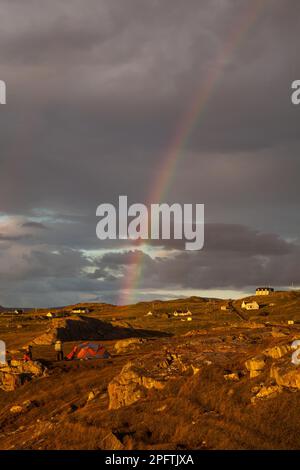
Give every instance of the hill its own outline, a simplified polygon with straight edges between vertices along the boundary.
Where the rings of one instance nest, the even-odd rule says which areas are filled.
[[[288,324],[289,319],[300,320],[300,291],[288,292],[277,292],[267,297],[250,296],[244,300],[256,300],[262,307],[257,311],[241,311],[242,299],[232,301],[232,309],[224,311],[220,306],[229,304],[226,300],[195,297],[168,301],[143,302],[122,307],[105,304],[78,304],[90,309],[89,315],[71,315],[73,305],[62,308],[70,314],[64,318],[47,318],[44,310],[0,317],[0,337],[6,341],[8,352],[8,365],[0,368],[0,449],[107,449],[120,450],[143,449],[300,449],[299,427],[300,367],[291,363],[293,341],[300,338],[300,324]],[[87,361],[67,361],[57,362],[53,344],[56,339],[63,339],[64,355],[68,354],[81,341],[101,342],[110,353],[110,358]],[[33,362],[22,363],[22,346],[33,343]],[[189,309],[193,315],[191,321],[169,314],[180,309]],[[236,313],[242,312],[244,319]]]

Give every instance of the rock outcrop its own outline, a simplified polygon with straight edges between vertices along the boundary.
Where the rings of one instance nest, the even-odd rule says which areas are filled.
[[[121,353],[126,352],[129,350],[133,350],[140,346],[141,345],[146,342],[146,340],[141,338],[127,338],[129,339],[125,339],[117,341],[115,345],[115,349],[118,354]]]
[[[240,380],[240,376],[238,372],[234,372],[230,373],[224,374],[224,379],[227,381],[238,381]]]
[[[149,354],[126,364],[121,371],[108,385],[109,405],[109,409],[117,409],[131,404],[143,398],[146,398],[150,389],[158,390],[162,390],[170,380],[174,380],[180,377],[184,374],[195,375],[199,373],[204,363],[203,358],[192,362],[189,354],[185,356],[175,349],[171,350],[164,348],[156,354]]]
[[[19,387],[25,383],[35,378],[40,377],[44,375],[46,371],[42,364],[37,361],[31,361],[25,362],[13,360],[8,364],[0,367],[0,388],[5,391],[12,391]]]
[[[30,400],[26,400],[20,405],[14,405],[10,408],[10,412],[13,414],[20,414],[30,410],[35,406],[35,402]]]
[[[258,376],[262,371],[265,367],[266,364],[263,356],[257,356],[255,357],[250,359],[245,362],[245,365],[247,369],[250,373],[250,378],[254,378]]]
[[[283,338],[289,335],[289,331],[285,329],[281,329],[279,328],[273,327],[271,333],[272,337],[275,338]]]
[[[71,318],[57,318],[52,320],[50,326],[45,333],[33,340],[33,344],[42,345],[49,345],[55,343],[56,340],[60,340],[65,342],[70,341],[97,340],[106,339],[107,337],[112,338],[116,335],[126,336],[126,330],[114,327],[109,323],[94,318],[82,316],[74,316]]]
[[[276,383],[280,386],[296,390],[300,390],[300,366],[296,366],[290,362],[285,362],[278,364],[273,364],[271,367],[270,374],[271,378],[275,379]]]
[[[122,326],[103,321],[92,317],[79,315],[66,318],[56,318],[52,319],[50,325],[44,333],[34,339],[31,343],[38,345],[47,345],[54,344],[58,339],[65,342],[72,341],[103,340],[124,339],[129,337],[134,335],[132,328],[128,326]],[[143,334],[142,329],[138,333]],[[138,341],[138,337],[134,339]]]
[[[109,430],[108,430],[102,434],[104,434],[104,438],[100,439],[100,445],[101,449],[108,450],[124,450],[124,446],[121,441],[117,438],[115,434]]]
[[[281,394],[282,388],[278,385],[271,385],[267,386],[262,386],[256,394],[251,400],[252,403],[255,403],[260,400],[265,399],[273,398],[279,394],[280,392]]]
[[[282,357],[291,351],[291,346],[288,344],[284,344],[282,345],[278,345],[267,349],[262,353],[265,354],[265,355],[274,359],[278,359]]]
[[[166,383],[166,377],[162,374],[151,374],[141,367],[139,367],[130,362],[124,366],[119,375],[114,378],[109,384],[108,388],[109,400],[109,409],[117,409],[131,404],[146,396],[149,389],[163,389]]]

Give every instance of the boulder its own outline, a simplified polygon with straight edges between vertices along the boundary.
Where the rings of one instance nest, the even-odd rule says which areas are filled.
[[[20,375],[21,374],[6,373],[0,372],[0,389],[1,389],[8,392],[9,391],[13,391],[17,389],[19,387],[25,382],[25,378]]]
[[[191,364],[191,367],[190,365],[193,375],[194,375],[198,374],[200,371],[200,367],[194,366],[196,365]]]
[[[141,338],[130,338],[126,339],[120,340],[115,343],[115,349],[118,354],[121,353],[126,352],[131,349],[134,349],[142,344],[146,342],[146,340]]]
[[[279,394],[282,390],[282,388],[278,385],[272,385],[268,386],[262,386],[258,392],[255,396],[251,398],[251,402],[254,403],[261,399],[267,399],[272,398]]]
[[[15,405],[10,408],[10,412],[13,414],[19,414],[23,412],[24,411],[22,406],[20,405]]]
[[[45,367],[37,361],[31,361],[25,362],[16,360],[12,360],[10,363],[0,368],[0,389],[7,391],[12,391],[34,378],[43,376],[46,371]]]
[[[186,337],[190,337],[200,335],[204,336],[205,335],[209,332],[208,331],[207,329],[198,329],[196,330],[191,330],[186,333],[185,332],[182,336]]]
[[[15,405],[10,408],[10,412],[13,414],[18,414],[22,413],[31,409],[35,406],[35,404],[34,402],[30,400],[27,400],[23,402],[22,405]]]
[[[94,389],[90,391],[88,395],[87,400],[88,402],[92,401],[97,398],[100,394],[100,391],[98,389]]]
[[[260,369],[259,371],[251,370],[250,373],[250,379],[255,378],[260,375],[262,371]]]
[[[274,359],[278,359],[282,357],[291,351],[291,347],[289,344],[286,344],[282,345],[278,345],[274,347],[266,349],[264,352],[265,355]]]
[[[29,361],[25,362],[20,360],[11,360],[9,366],[6,366],[6,370],[9,369],[9,372],[18,373],[29,374],[35,376],[42,376],[45,369],[40,362],[36,361]]]
[[[289,335],[289,331],[283,330],[279,328],[273,327],[271,333],[272,337],[277,338],[283,338]]]
[[[279,365],[275,364],[271,366],[270,374],[271,378],[275,379],[276,383],[280,386],[292,389],[296,389],[300,390],[300,366],[296,366],[289,361],[288,363],[283,363]]]
[[[148,389],[163,389],[166,383],[165,379],[163,376],[151,374],[143,368],[138,367],[130,362],[124,366],[119,375],[114,378],[108,385],[109,403],[109,409],[117,409],[131,404],[145,397],[146,397]]]
[[[90,392],[89,392],[87,400],[88,402],[94,400],[96,397],[95,393],[92,391]]]
[[[199,371],[199,368],[198,368],[192,364],[187,364],[183,362],[180,354],[175,351],[170,351],[166,348],[165,353],[166,354],[163,360],[159,363],[159,367],[162,368],[170,370],[171,369],[177,369],[182,371],[186,371],[190,367],[192,370],[194,375],[195,374]]]
[[[250,359],[245,362],[245,365],[247,369],[250,373],[250,378],[254,378],[260,375],[266,364],[265,365],[265,360],[263,356],[257,356],[255,357]]]
[[[24,407],[27,411],[30,410],[36,406],[37,402],[30,400],[26,400],[22,403],[23,409]]]
[[[232,372],[234,373],[229,373],[224,375],[224,379],[228,381],[239,381],[240,377],[238,373],[236,372]]]
[[[124,446],[122,443],[116,436],[113,432],[109,431],[103,433],[104,435],[105,436],[101,439],[100,437],[100,448],[106,450],[124,450]]]
[[[22,363],[23,365],[23,361],[12,359],[10,362],[10,366],[13,367],[19,367]]]

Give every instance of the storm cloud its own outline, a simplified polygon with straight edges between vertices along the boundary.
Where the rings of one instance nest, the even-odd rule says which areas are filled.
[[[262,283],[282,287],[298,282],[299,234],[300,108],[291,104],[291,82],[300,77],[300,66],[298,54],[300,7],[298,0],[125,0],[85,0],[41,2],[37,0],[0,0],[1,16],[0,41],[0,78],[7,83],[7,104],[0,107],[0,304],[39,306],[97,299],[117,302],[136,250],[142,250],[142,274],[135,298],[151,298],[164,287],[168,296],[172,291],[184,295],[189,290],[225,289],[238,292]],[[149,203],[169,148],[196,98],[210,76],[214,79],[214,85],[181,152],[163,202],[204,203],[206,220],[204,249],[196,253],[185,253],[180,242],[151,243],[141,246],[127,241],[101,242],[96,238],[96,206],[105,202],[117,204],[118,196],[124,194],[133,202]]]

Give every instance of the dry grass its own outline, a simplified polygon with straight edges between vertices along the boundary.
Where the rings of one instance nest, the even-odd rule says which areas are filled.
[[[115,437],[121,448],[130,449],[300,449],[299,425],[300,421],[299,392],[284,391],[277,397],[252,405],[250,401],[252,395],[251,388],[256,384],[270,380],[266,373],[251,381],[246,376],[234,384],[224,381],[224,372],[243,368],[245,358],[251,357],[276,340],[269,335],[268,340],[256,330],[232,327],[228,313],[219,311],[222,301],[208,301],[193,298],[189,301],[157,302],[154,307],[157,313],[188,307],[195,314],[192,324],[171,319],[144,317],[145,313],[152,308],[152,304],[144,303],[133,306],[117,308],[113,306],[94,308],[93,316],[103,319],[120,318],[137,328],[167,332],[174,336],[154,339],[139,350],[113,357],[104,361],[54,363],[54,348],[41,346],[34,349],[35,358],[41,359],[48,365],[49,371],[48,377],[33,381],[10,393],[0,392],[0,449],[99,449],[110,445],[104,443],[107,435]],[[148,397],[128,407],[108,411],[107,385],[119,372],[124,364],[140,355],[161,350],[167,345],[184,347],[191,340],[181,335],[191,329],[209,329],[204,338],[215,339],[217,344],[221,344],[223,339],[238,345],[233,355],[224,356],[222,364],[204,367],[195,377],[185,373],[170,381],[163,391],[150,391]],[[30,320],[26,315],[8,322],[7,318],[0,318],[0,335],[7,343],[9,349],[19,347],[44,331],[49,322],[38,318],[39,313]],[[276,324],[281,321],[286,322],[287,316],[300,317],[300,297],[298,293],[278,293],[268,299],[275,306],[266,308]],[[19,404],[26,400],[34,400],[34,406],[23,414],[15,416],[9,412],[12,405]],[[99,396],[94,401],[86,402],[90,390],[97,390]],[[196,356],[201,340],[201,335],[190,347]],[[108,340],[104,342],[110,352],[114,352],[114,341]],[[64,346],[66,354],[72,348],[73,342]],[[244,333],[244,339],[239,342],[238,335]],[[16,329],[17,323],[24,327]],[[240,323],[235,317],[233,323]]]

